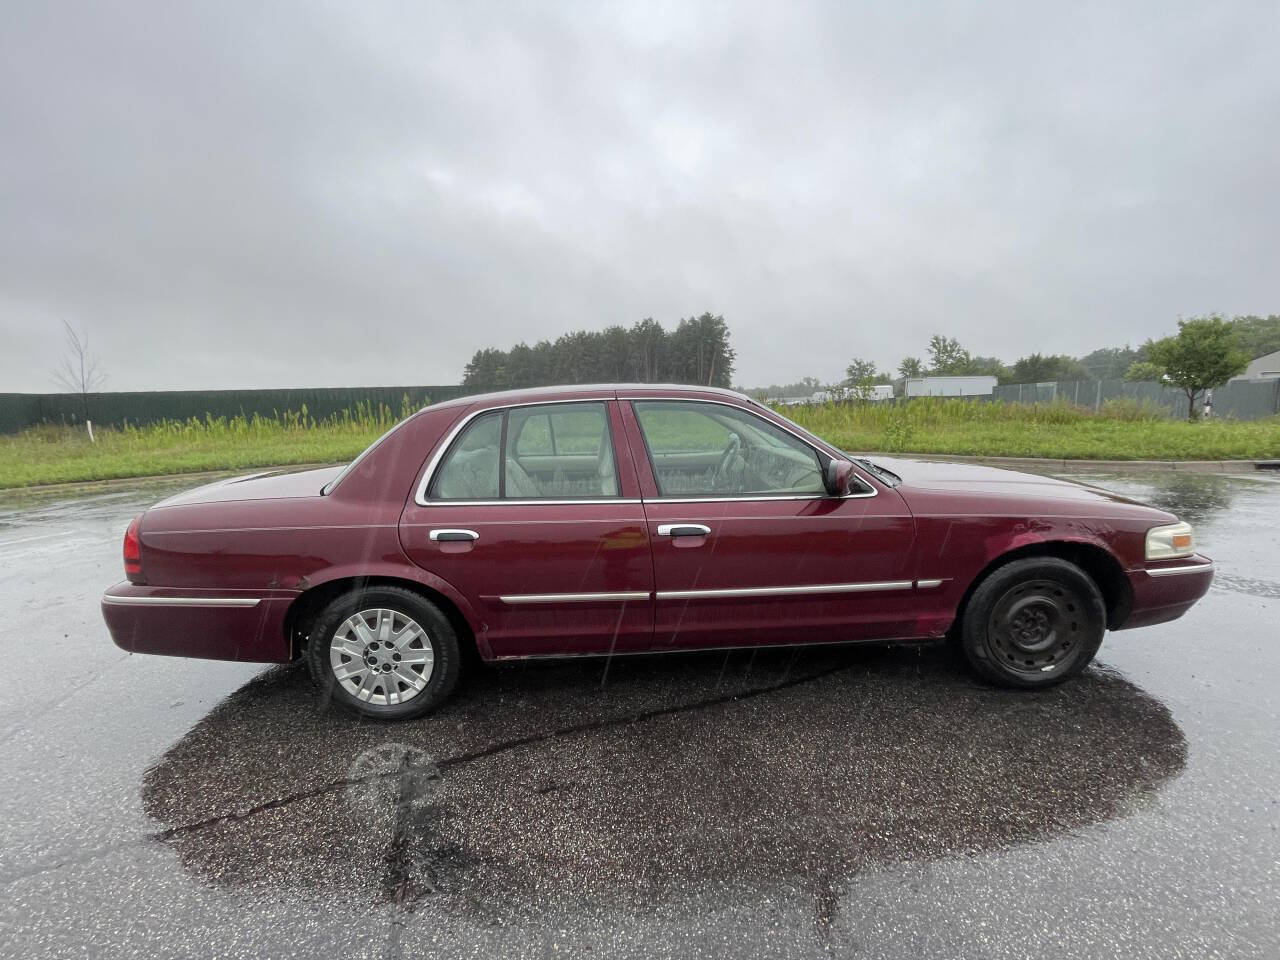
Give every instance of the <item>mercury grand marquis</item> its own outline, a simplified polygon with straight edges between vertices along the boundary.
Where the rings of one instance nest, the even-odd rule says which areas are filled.
[[[1037,690],[1069,679],[1091,662],[1107,631],[1158,624],[1182,616],[1210,587],[1214,563],[1196,552],[1192,528],[1169,513],[1093,487],[988,467],[849,456],[766,407],[736,392],[683,386],[611,385],[535,389],[468,397],[432,405],[403,421],[343,468],[263,473],[208,484],[161,501],[130,523],[124,539],[125,580],[106,591],[101,608],[115,644],[133,652],[260,662],[304,661],[330,699],[373,718],[406,718],[430,712],[452,692],[470,651],[485,661],[823,643],[945,641],[956,644],[978,676],[988,682]]]

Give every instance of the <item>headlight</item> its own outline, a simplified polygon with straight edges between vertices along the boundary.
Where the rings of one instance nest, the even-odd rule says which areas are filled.
[[[1195,550],[1193,531],[1191,525],[1185,522],[1155,527],[1149,530],[1146,536],[1145,554],[1147,560],[1163,560],[1191,556]]]

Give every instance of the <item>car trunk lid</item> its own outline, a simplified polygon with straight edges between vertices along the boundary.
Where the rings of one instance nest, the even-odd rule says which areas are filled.
[[[321,496],[323,487],[343,469],[336,466],[300,471],[272,470],[221,480],[185,491],[160,501],[156,506],[161,507],[242,500],[259,500]]]

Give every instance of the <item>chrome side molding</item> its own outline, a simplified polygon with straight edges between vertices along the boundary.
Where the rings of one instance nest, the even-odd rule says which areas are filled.
[[[1214,572],[1215,564],[1211,562],[1206,564],[1195,564],[1155,569],[1147,569],[1146,572],[1153,577],[1159,577],[1189,574]]]
[[[136,596],[107,594],[102,597],[102,602],[109,605],[168,606],[207,607],[252,607],[261,603],[261,598],[239,598],[184,596],[165,597],[161,596]]]
[[[512,595],[500,595],[497,599],[506,604],[517,605],[530,604],[610,602],[641,601],[654,596],[660,600],[725,599],[869,592],[909,591],[917,587],[916,580],[769,587],[658,591],[654,594],[642,591],[582,593],[559,593]],[[921,589],[941,585],[945,580],[919,581]]]
[[[514,605],[530,604],[563,603],[620,602],[642,600],[648,600],[652,594],[646,591],[624,591],[620,592],[564,593],[513,595],[502,595],[498,597],[501,602]]]
[[[873,582],[770,587],[667,591],[659,591],[656,595],[658,599],[704,599],[737,598],[864,592],[882,592],[910,590],[916,585],[913,580]]]

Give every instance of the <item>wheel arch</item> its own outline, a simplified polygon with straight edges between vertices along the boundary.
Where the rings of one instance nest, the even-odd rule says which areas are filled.
[[[301,656],[309,641],[308,629],[317,614],[334,599],[348,592],[376,587],[393,586],[411,590],[437,606],[449,621],[463,647],[486,659],[487,645],[482,642],[482,631],[478,632],[465,607],[465,601],[447,586],[443,589],[415,578],[386,573],[337,575],[320,583],[312,585],[295,599],[286,613],[284,627],[292,660]]]
[[[963,620],[969,600],[979,585],[998,569],[1016,560],[1045,556],[1066,560],[1081,568],[1093,581],[1102,595],[1106,609],[1108,629],[1117,629],[1128,618],[1133,602],[1132,586],[1122,566],[1111,551],[1099,544],[1083,540],[1050,540],[1024,544],[997,555],[971,580],[958,605],[950,633],[954,636]]]

